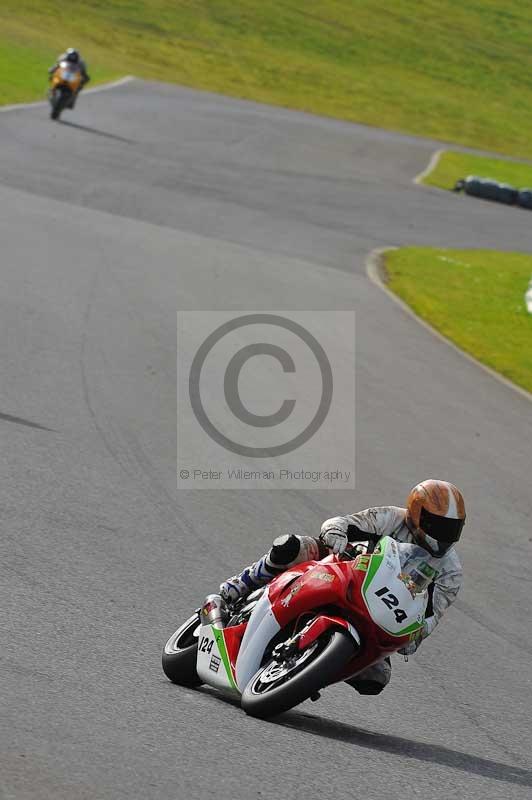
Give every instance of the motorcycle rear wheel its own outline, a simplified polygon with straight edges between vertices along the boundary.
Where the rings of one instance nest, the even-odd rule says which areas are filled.
[[[352,658],[356,650],[356,645],[347,635],[338,630],[327,632],[314,643],[291,659],[283,662],[272,659],[255,674],[243,691],[240,705],[248,715],[264,719],[281,713],[290,709],[307,699],[320,689],[332,682],[330,678],[340,674],[348,661]]]
[[[172,682],[183,686],[194,687],[201,685],[202,681],[199,677],[196,669],[198,638],[195,633],[201,623],[197,611],[170,637],[163,650],[162,657],[162,667],[165,674]]]

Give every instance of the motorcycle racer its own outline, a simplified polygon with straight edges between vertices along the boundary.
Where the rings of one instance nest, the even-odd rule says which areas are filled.
[[[225,602],[231,604],[268,583],[279,574],[297,564],[322,558],[330,552],[337,554],[343,553],[349,542],[368,541],[372,548],[382,536],[388,535],[400,542],[415,543],[437,559],[439,569],[429,587],[429,600],[423,628],[415,640],[399,652],[409,655],[415,652],[423,640],[432,633],[447,608],[454,602],[462,582],[462,567],[454,545],[460,538],[466,517],[464,499],[458,488],[447,481],[428,479],[416,485],[408,495],[406,508],[391,506],[374,507],[352,514],[330,518],[323,523],[319,537],[289,534],[283,535],[275,539],[269,551],[256,562],[220,585],[220,593]],[[388,658],[369,667],[347,682],[363,694],[379,694],[391,679],[391,664]]]
[[[50,80],[59,67],[61,62],[65,61],[71,64],[81,71],[81,84],[77,94],[81,91],[85,84],[86,84],[90,81],[90,77],[87,71],[86,64],[82,59],[79,51],[73,48],[68,48],[65,52],[58,56],[56,62],[48,71]],[[68,108],[74,108],[77,95],[74,95]]]

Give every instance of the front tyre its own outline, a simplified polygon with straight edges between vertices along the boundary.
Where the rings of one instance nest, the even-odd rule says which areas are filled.
[[[51,106],[50,117],[52,120],[56,120],[59,118],[62,108],[62,96],[60,91],[56,90],[52,93],[51,102]]]
[[[163,649],[162,658],[162,667],[165,674],[172,682],[183,686],[192,687],[200,686],[202,682],[199,677],[196,669],[198,638],[200,623],[198,612],[195,612],[170,638]]]
[[[247,714],[261,718],[265,718],[279,714],[292,708],[307,699],[317,691],[333,681],[335,676],[340,674],[347,663],[356,652],[356,645],[347,635],[337,629],[325,633],[303,651],[298,651],[292,656],[283,660],[273,658],[255,674],[243,691],[241,705]]]
[[[53,93],[51,103],[52,106],[50,114],[51,119],[55,120],[59,119],[61,113],[67,104],[70,93],[63,89],[56,89]]]

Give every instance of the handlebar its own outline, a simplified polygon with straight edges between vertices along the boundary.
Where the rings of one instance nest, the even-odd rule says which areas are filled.
[[[371,539],[365,542],[348,543],[345,551],[340,555],[340,559],[346,561],[351,561],[356,559],[360,555],[370,555],[373,553],[376,543]]]
[[[359,543],[353,544],[348,543],[345,551],[339,555],[341,560],[346,561],[350,561],[355,560],[358,556],[367,552],[367,548]]]

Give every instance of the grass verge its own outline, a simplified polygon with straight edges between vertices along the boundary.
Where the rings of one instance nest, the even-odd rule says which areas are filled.
[[[445,189],[453,189],[457,180],[473,175],[485,178],[492,178],[498,181],[508,183],[519,189],[532,187],[532,164],[522,163],[452,151],[444,151],[440,156],[434,169],[422,179],[422,183]]]
[[[374,0],[223,0],[80,0],[71,8],[59,8],[41,0],[2,0],[0,7],[0,104],[41,98],[45,87],[45,70],[61,50],[71,45],[81,48],[95,79],[113,78],[128,73],[300,109],[511,154],[532,157],[532,12],[522,0],[429,0],[421,4],[400,0],[388,5]]]
[[[385,265],[389,280],[388,286],[422,318],[465,351],[532,393],[532,315],[527,313],[524,298],[532,273],[532,256],[518,253],[507,253],[485,250],[459,250],[418,247],[406,247],[385,254]]]

